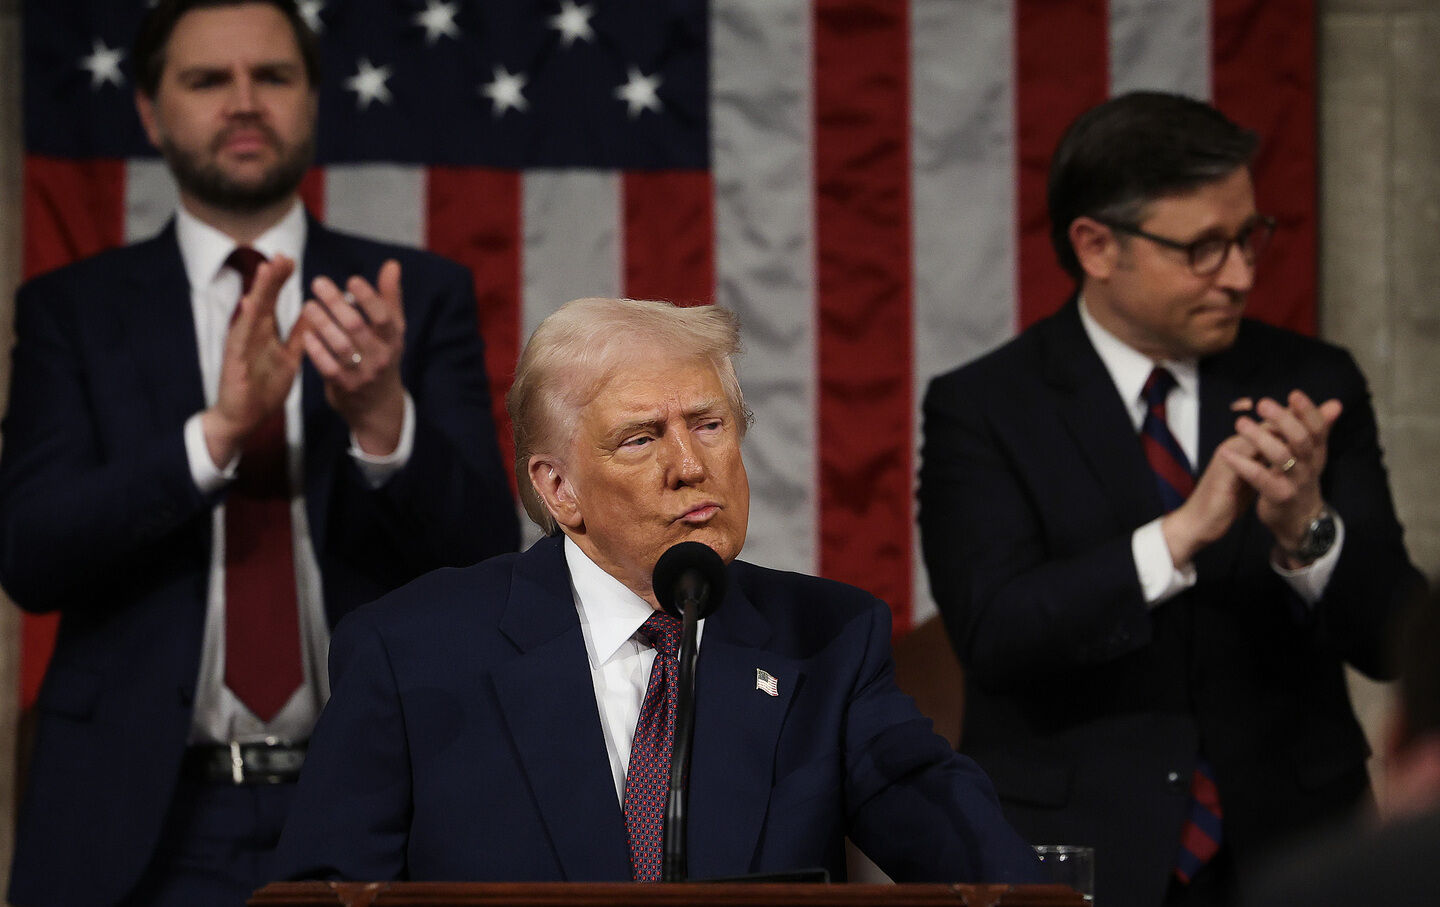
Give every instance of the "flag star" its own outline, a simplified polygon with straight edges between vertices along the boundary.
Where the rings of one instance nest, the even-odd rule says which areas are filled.
[[[108,83],[120,88],[125,80],[118,65],[125,54],[125,50],[109,48],[101,39],[97,38],[93,42],[93,49],[90,55],[81,58],[79,66],[91,73],[91,90],[98,90],[103,84]]]
[[[357,73],[345,81],[345,89],[356,92],[357,107],[362,110],[368,109],[369,104],[374,100],[387,105],[393,98],[385,82],[392,74],[392,67],[388,66],[374,67],[367,58],[361,58],[357,64]]]
[[[413,24],[423,27],[426,32],[426,44],[434,44],[442,37],[448,37],[459,40],[461,34],[454,20],[459,10],[459,4],[443,2],[439,0],[426,0],[426,8],[414,16],[412,20]]]
[[[321,13],[324,7],[324,0],[300,0],[298,7],[298,12],[312,31],[318,35],[323,31],[323,22],[321,18]]]
[[[662,81],[658,75],[645,76],[636,68],[632,66],[629,70],[627,82],[615,90],[615,96],[627,102],[628,106],[628,116],[633,119],[646,109],[659,113],[661,109],[661,104],[656,92]]]
[[[550,26],[560,32],[563,46],[568,48],[575,40],[590,41],[595,38],[589,19],[594,13],[593,5],[579,5],[570,0],[561,0],[561,11],[548,20]]]
[[[492,112],[495,117],[499,117],[508,109],[512,108],[522,112],[527,109],[528,103],[522,91],[527,82],[527,77],[522,74],[511,74],[503,67],[497,65],[494,69],[494,79],[480,88],[481,93],[492,100],[493,104]]]

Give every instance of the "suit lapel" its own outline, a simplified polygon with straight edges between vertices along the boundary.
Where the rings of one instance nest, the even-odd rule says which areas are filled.
[[[1076,302],[1072,300],[1057,315],[1037,327],[1041,332],[1041,367],[1046,381],[1055,389],[1060,401],[1061,418],[1078,446],[1090,471],[1101,485],[1106,499],[1112,502],[1122,525],[1140,525],[1160,514],[1160,500],[1134,426],[1107,370],[1084,332]]]
[[[758,847],[772,789],[777,742],[793,696],[804,678],[796,661],[763,648],[772,630],[734,580],[733,567],[731,587],[721,607],[706,622],[697,671],[696,716],[688,801],[690,876],[699,879],[747,871]],[[779,695],[773,696],[757,688],[757,669],[767,671],[776,681]]]
[[[614,787],[594,695],[584,643],[559,539],[542,540],[521,557],[500,629],[522,652],[495,677],[496,692],[512,738],[566,880],[623,880],[630,878],[629,849],[623,818]]]
[[[127,277],[131,284],[128,291],[115,294],[119,303],[110,310],[120,327],[145,393],[144,398],[153,401],[155,426],[176,426],[206,406],[200,368],[191,293],[172,221],[158,236],[132,248],[136,259]]]

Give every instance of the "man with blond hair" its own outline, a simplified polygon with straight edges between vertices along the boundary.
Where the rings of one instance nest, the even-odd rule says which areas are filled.
[[[590,298],[569,303],[541,324],[523,352],[508,402],[516,434],[517,470],[527,509],[549,536],[519,556],[504,555],[463,571],[438,571],[354,614],[335,636],[331,667],[335,694],[320,722],[280,854],[287,874],[302,878],[495,880],[651,880],[659,877],[657,828],[642,817],[655,792],[634,765],[668,764],[669,741],[655,749],[646,728],[673,726],[676,620],[660,611],[651,575],[660,556],[678,542],[701,541],[725,561],[726,592],[714,614],[701,621],[688,801],[689,876],[701,878],[822,868],[842,879],[847,834],[896,880],[1011,881],[1031,878],[1034,856],[1002,818],[988,780],[969,759],[953,753],[893,682],[888,607],[860,589],[737,561],[748,527],[749,489],[740,447],[748,418],[731,359],[738,350],[738,324],[724,308]]]

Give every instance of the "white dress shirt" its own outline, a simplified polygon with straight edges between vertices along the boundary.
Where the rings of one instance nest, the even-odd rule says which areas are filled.
[[[303,421],[301,411],[301,379],[298,373],[285,402],[287,462],[291,492],[291,517],[304,683],[270,722],[261,722],[225,685],[225,515],[223,502],[212,511],[212,536],[205,626],[190,743],[254,742],[269,737],[298,742],[306,740],[329,693],[326,665],[329,637],[320,572],[309,531],[303,491]],[[176,214],[176,234],[191,293],[197,347],[206,404],[213,405],[217,397],[225,339],[242,284],[238,272],[224,264],[237,244],[230,238],[181,208]],[[302,307],[301,269],[307,229],[304,207],[297,201],[286,216],[251,245],[270,259],[281,253],[296,261],[296,269],[284,284],[277,299],[276,316],[281,335],[289,336]],[[197,488],[206,495],[218,491],[233,480],[239,456],[221,468],[210,459],[199,412],[186,421],[184,433],[188,464]],[[363,454],[352,435],[350,452],[369,483],[376,488],[407,463],[414,441],[413,403],[407,393],[401,443],[395,452],[382,458]]]
[[[1197,467],[1199,448],[1199,370],[1195,360],[1166,360],[1158,363],[1130,347],[1101,326],[1088,311],[1083,297],[1078,304],[1082,323],[1089,340],[1105,366],[1129,412],[1137,437],[1148,408],[1141,391],[1156,365],[1166,367],[1177,381],[1166,401],[1166,423],[1193,468]],[[1146,604],[1153,608],[1194,585],[1197,579],[1194,564],[1174,565],[1160,525],[1160,517],[1136,529],[1132,536],[1132,551]],[[1271,562],[1273,567],[1309,605],[1319,600],[1335,567],[1344,539],[1342,521],[1336,516],[1337,540],[1326,555],[1299,570],[1287,570]]]
[[[652,606],[589,559],[568,536],[562,542],[590,668],[597,707],[618,800],[623,809],[625,780],[635,730],[657,650],[640,642],[636,633],[653,611]],[[704,619],[697,626],[697,645],[703,633]]]

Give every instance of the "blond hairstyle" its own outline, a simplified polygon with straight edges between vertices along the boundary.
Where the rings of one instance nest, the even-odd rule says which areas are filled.
[[[664,301],[600,298],[582,298],[567,303],[539,324],[522,351],[506,401],[514,432],[516,485],[528,516],[550,536],[560,530],[529,478],[529,460],[536,454],[564,457],[580,411],[624,362],[647,349],[659,349],[679,358],[708,359],[713,365],[743,435],[752,418],[745,406],[732,358],[741,352],[738,318],[729,310],[716,306],[679,307]]]

